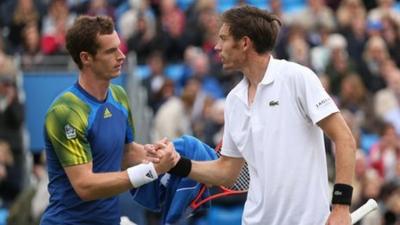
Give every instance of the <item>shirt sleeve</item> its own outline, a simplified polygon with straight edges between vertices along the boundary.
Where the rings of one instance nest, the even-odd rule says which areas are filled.
[[[89,143],[86,136],[86,132],[87,122],[76,112],[65,106],[58,106],[54,108],[47,114],[45,122],[45,132],[62,166],[70,166],[88,163],[88,162],[92,161],[92,155]]]
[[[235,107],[231,108],[232,104],[229,95],[226,101],[224,112],[224,122],[225,120],[224,126],[224,130],[222,143],[221,154],[225,156],[237,158],[243,158],[242,154],[241,153],[234,142],[230,133],[230,124],[235,121],[231,117],[231,110]]]
[[[299,76],[296,76],[296,88],[298,91],[297,97],[304,112],[309,119],[315,124],[321,120],[334,113],[339,111],[338,108],[333,100],[325,90],[322,85],[316,74],[309,69],[305,68],[300,74]]]

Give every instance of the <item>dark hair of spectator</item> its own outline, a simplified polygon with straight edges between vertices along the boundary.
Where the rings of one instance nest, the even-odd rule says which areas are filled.
[[[80,57],[80,52],[87,52],[92,55],[95,56],[99,47],[97,40],[98,35],[102,35],[111,34],[114,32],[114,25],[113,21],[110,17],[102,16],[94,16],[96,17],[88,16],[79,16],[73,25],[68,31],[66,35],[66,48],[76,64],[78,65],[79,69],[82,69],[82,63]]]
[[[223,13],[222,18],[222,22],[229,26],[230,35],[231,34],[235,40],[239,40],[245,36],[249,37],[252,41],[255,49],[257,53],[261,54],[270,51],[274,48],[281,24],[281,22],[278,17],[266,11],[250,6],[246,5],[230,9]]]
[[[389,129],[395,129],[394,125],[390,122],[382,121],[378,121],[378,127],[377,125],[378,129],[378,133],[381,137],[384,136]]]

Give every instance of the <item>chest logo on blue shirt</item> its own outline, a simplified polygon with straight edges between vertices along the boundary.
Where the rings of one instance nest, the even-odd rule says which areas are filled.
[[[66,124],[64,128],[66,137],[67,139],[71,139],[76,138],[76,132],[75,128],[73,128],[70,124]]]
[[[110,112],[108,108],[106,108],[104,112],[103,117],[103,118],[107,119],[105,118],[110,118],[112,115],[112,113]]]

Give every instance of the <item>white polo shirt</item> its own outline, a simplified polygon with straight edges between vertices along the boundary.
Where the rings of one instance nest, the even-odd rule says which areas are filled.
[[[248,162],[251,181],[242,221],[243,225],[320,225],[324,224],[329,214],[329,193],[326,160],[322,130],[316,125],[317,122],[333,113],[338,112],[338,108],[323,88],[317,76],[309,69],[301,65],[283,60],[278,60],[271,57],[265,76],[258,86],[253,104],[249,108],[248,101],[248,82],[245,77],[228,95],[225,106],[225,125],[223,141],[222,154],[231,157],[242,157]]]

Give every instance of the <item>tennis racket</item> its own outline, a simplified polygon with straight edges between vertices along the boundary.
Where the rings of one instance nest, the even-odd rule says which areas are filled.
[[[205,203],[214,199],[227,196],[234,195],[242,194],[247,192],[249,187],[250,179],[250,177],[247,163],[245,163],[242,168],[238,177],[233,185],[229,187],[222,186],[218,186],[217,189],[218,191],[209,196],[208,197],[203,199],[201,198],[204,193],[207,189],[207,186],[203,184],[199,192],[190,205],[193,211],[195,210]],[[223,143],[219,143],[215,148],[218,157],[222,156],[221,155],[220,151]]]
[[[352,224],[354,224],[356,223],[365,216],[372,211],[376,210],[378,207],[378,206],[377,202],[373,199],[369,199],[368,201],[352,213],[351,214],[351,218]]]

